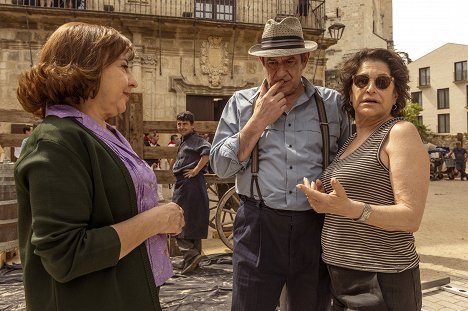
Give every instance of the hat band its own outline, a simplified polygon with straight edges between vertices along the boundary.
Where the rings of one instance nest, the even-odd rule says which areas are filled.
[[[263,38],[262,40],[261,47],[263,50],[278,49],[280,49],[278,48],[284,49],[305,48],[304,40],[302,37],[296,36],[278,36],[276,37]]]

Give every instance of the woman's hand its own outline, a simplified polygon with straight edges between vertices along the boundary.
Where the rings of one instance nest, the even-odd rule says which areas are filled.
[[[160,205],[154,208],[155,212],[154,216],[159,226],[158,233],[176,235],[180,233],[185,224],[183,210],[178,204],[171,202],[166,204]]]
[[[336,178],[332,178],[330,182],[333,189],[333,191],[328,194],[324,193],[323,185],[321,181],[317,179],[316,182],[311,182],[306,178],[304,176],[304,183],[296,185],[306,196],[311,207],[313,209],[318,213],[330,213],[350,217],[349,205],[353,203],[348,197],[344,188]]]
[[[119,237],[121,245],[121,249],[119,259],[125,256],[143,242],[150,237],[157,234],[179,234],[185,224],[182,207],[172,202],[171,203],[160,205],[148,210],[122,222],[110,226],[115,229]]]

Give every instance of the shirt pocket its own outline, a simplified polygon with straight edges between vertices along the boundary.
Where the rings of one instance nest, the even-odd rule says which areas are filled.
[[[303,142],[312,147],[315,152],[320,152],[323,145],[322,134],[319,120],[314,120],[309,122],[303,122],[296,125],[296,134]],[[340,136],[340,126],[335,123],[329,123],[328,126],[329,130],[330,152],[330,156],[335,156],[339,148],[338,143]]]
[[[330,143],[330,154],[334,157],[337,153],[339,149],[340,146],[338,144],[341,134],[341,129],[339,124],[333,123],[329,123],[329,127]]]

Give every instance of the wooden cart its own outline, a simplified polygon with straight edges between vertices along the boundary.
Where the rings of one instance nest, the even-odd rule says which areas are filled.
[[[215,174],[205,174],[205,177],[210,206],[210,215],[209,226],[217,231],[219,237],[228,248],[233,249],[233,226],[237,210],[240,204],[240,200],[239,197],[235,191],[234,182],[234,178],[222,179],[218,178]],[[171,171],[167,170],[154,170],[156,176],[159,184],[168,184],[170,185],[175,183],[175,178]],[[153,149],[157,153],[157,149],[165,147],[146,147]]]

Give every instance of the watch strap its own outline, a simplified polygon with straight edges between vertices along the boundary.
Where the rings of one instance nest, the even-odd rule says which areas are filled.
[[[354,219],[355,221],[363,223],[363,222],[367,221],[367,220],[370,216],[372,212],[372,208],[371,207],[368,203],[364,203],[363,208],[363,210],[359,218],[356,218]]]

